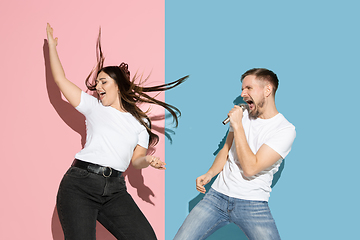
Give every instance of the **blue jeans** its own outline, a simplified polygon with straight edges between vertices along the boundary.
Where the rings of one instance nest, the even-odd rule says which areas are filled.
[[[210,188],[204,197],[193,209],[189,214],[173,240],[200,240],[205,239],[208,237],[218,229],[232,222],[236,224],[245,234],[250,240],[279,240],[280,238],[276,225],[266,201],[255,201],[245,200],[229,197]]]
[[[151,226],[136,204],[126,190],[124,177],[106,177],[89,172],[86,170],[71,166],[61,181],[57,197],[57,207],[59,218],[64,232],[65,240],[96,240],[96,219],[118,239],[130,240],[157,239]]]

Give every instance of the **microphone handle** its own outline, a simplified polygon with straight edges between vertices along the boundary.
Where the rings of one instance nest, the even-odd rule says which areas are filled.
[[[246,108],[249,112],[249,106],[246,104],[242,103],[238,105],[243,109],[241,110],[245,111]],[[228,117],[222,122],[224,126],[225,125],[230,121],[230,118]]]

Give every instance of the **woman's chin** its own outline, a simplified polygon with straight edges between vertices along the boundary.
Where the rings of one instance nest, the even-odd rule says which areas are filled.
[[[105,106],[109,106],[108,102],[107,104],[106,101],[101,101],[102,105]]]

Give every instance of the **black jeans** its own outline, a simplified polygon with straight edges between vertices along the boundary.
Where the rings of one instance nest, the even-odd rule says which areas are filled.
[[[104,177],[76,167],[70,167],[61,181],[57,197],[57,208],[59,217],[64,233],[66,240],[96,240],[96,219],[118,239],[135,240],[145,240],[156,239],[156,236],[151,226],[132,198],[127,192],[125,182],[123,177]]]

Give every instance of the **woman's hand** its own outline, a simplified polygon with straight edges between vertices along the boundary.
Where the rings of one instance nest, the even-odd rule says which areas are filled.
[[[51,24],[47,23],[47,29],[46,27],[47,35],[48,45],[51,46],[57,46],[58,40],[57,36],[55,39],[53,36],[53,28],[49,25]]]
[[[151,166],[154,168],[162,170],[165,170],[166,169],[165,165],[167,164],[163,162],[158,158],[158,157],[150,155],[147,155],[146,158],[146,160],[149,164]]]
[[[150,155],[146,155],[147,151],[147,148],[145,148],[139,145],[137,145],[134,150],[133,155],[131,161],[135,169],[140,169],[148,167],[149,165],[157,169],[164,170],[166,169],[165,165],[167,164],[163,162],[158,158],[158,157]]]
[[[73,83],[67,79],[59,58],[56,47],[57,45],[58,39],[53,37],[53,30],[48,22],[46,27],[49,52],[50,66],[55,83],[57,84],[60,90],[65,97],[72,106],[76,107],[80,104],[81,96],[81,89]]]

